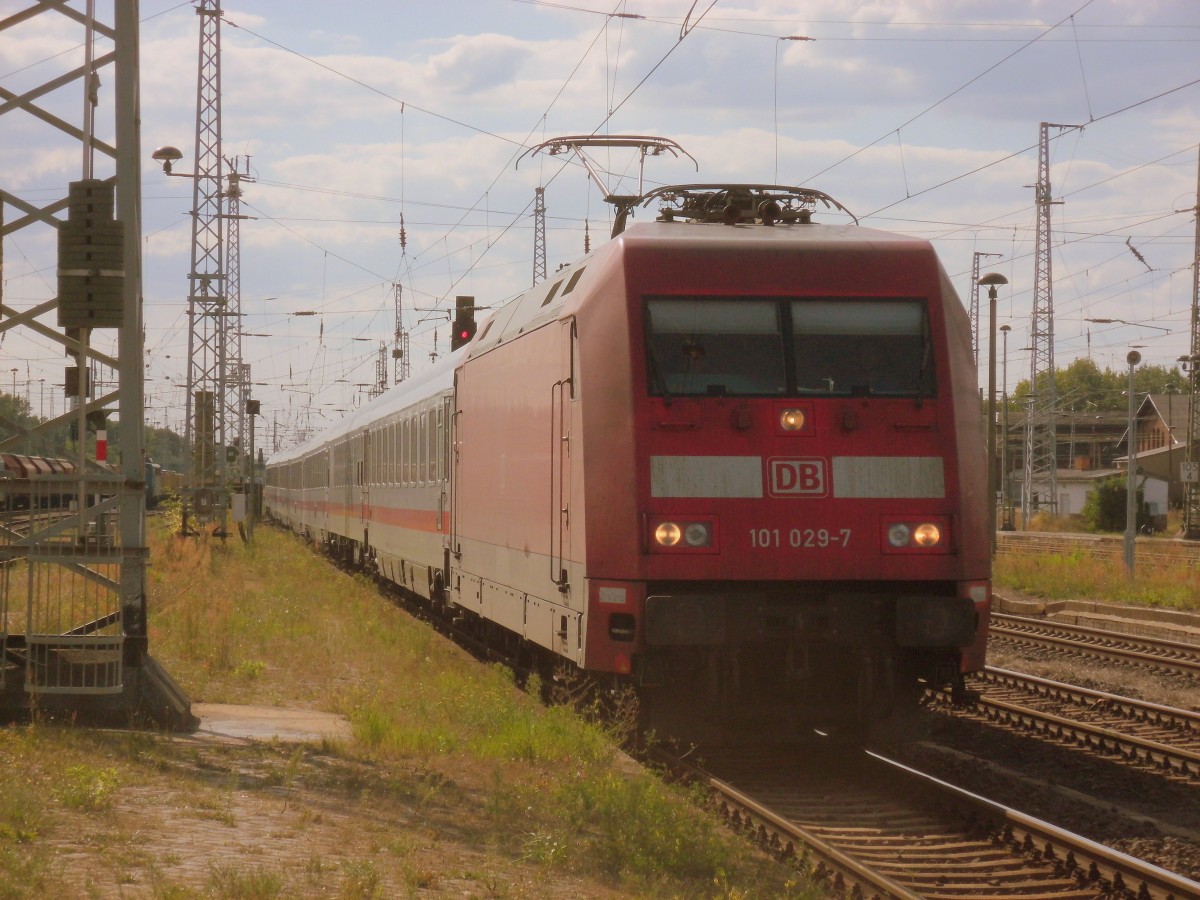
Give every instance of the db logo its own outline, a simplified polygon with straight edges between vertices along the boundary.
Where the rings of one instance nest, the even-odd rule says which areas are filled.
[[[821,458],[773,458],[768,460],[770,491],[771,496],[823,496],[827,493],[826,482],[826,461]]]

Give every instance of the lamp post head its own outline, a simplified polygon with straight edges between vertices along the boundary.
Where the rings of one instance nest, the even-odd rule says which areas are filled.
[[[179,149],[170,145],[165,145],[155,150],[152,154],[152,159],[162,163],[164,173],[169,175],[172,174],[172,164],[178,160],[182,159],[183,155]]]
[[[980,277],[977,282],[978,285],[988,287],[988,291],[989,299],[995,300],[997,295],[996,286],[1008,284],[1008,280],[1004,275],[995,272],[991,272]]]

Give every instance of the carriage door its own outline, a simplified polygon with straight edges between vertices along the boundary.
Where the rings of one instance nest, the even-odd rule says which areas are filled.
[[[571,438],[572,402],[575,390],[573,375],[575,319],[560,323],[558,346],[559,376],[551,387],[550,445],[550,529],[550,574],[560,593],[566,594],[569,590],[567,564],[571,551]]]
[[[461,369],[454,374],[453,392],[448,401],[448,435],[449,508],[449,531],[444,549],[444,563],[448,586],[452,559],[461,560],[461,548],[458,542],[459,515],[458,502],[461,483],[460,451],[462,410],[458,408],[459,379],[465,374]]]
[[[359,519],[365,530],[370,515],[369,502],[369,483],[371,476],[369,463],[370,459],[370,431],[364,429],[359,438],[359,445],[360,451],[357,455],[357,465],[358,483],[360,492],[359,503]]]
[[[437,530],[442,534],[443,550],[450,548],[450,535],[448,526],[450,469],[451,461],[453,410],[451,397],[445,397],[437,411],[437,460],[438,505]]]

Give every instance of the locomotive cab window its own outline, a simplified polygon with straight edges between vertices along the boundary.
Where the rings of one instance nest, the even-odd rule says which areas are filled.
[[[646,346],[649,393],[659,396],[858,396],[929,397],[934,396],[933,355],[925,302],[901,298],[712,298],[708,297],[648,297],[645,304]]]
[[[855,395],[932,396],[934,389],[932,352],[924,303],[913,300],[795,300],[790,306],[797,392],[805,394]]]
[[[778,303],[772,300],[711,298],[650,298],[646,304],[647,347],[651,393],[661,395],[777,395],[787,392],[786,369]]]

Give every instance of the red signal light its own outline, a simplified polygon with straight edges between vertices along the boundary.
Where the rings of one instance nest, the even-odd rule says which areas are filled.
[[[453,328],[451,340],[451,351],[456,350],[470,341],[475,334],[476,330],[474,298],[467,296],[456,297],[457,309],[453,324]]]

